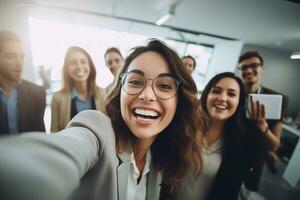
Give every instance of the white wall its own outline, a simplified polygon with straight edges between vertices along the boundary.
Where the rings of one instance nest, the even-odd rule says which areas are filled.
[[[11,31],[15,33],[21,38],[26,56],[24,65],[23,74],[23,78],[30,81],[35,82],[34,67],[33,69],[32,58],[32,54],[30,44],[30,42],[28,24],[28,8],[24,7],[12,6],[7,3],[0,1],[0,30],[2,30]]]
[[[264,64],[265,70],[262,79],[262,84],[267,87],[274,90],[282,93],[288,96],[289,100],[288,110],[288,114],[294,117],[300,110],[300,97],[299,93],[300,79],[299,74],[300,76],[300,60],[292,60],[288,57],[290,57],[290,53],[288,52],[271,49],[259,46],[249,45],[245,45],[242,51],[243,52],[250,50],[257,50],[262,56],[264,60]],[[239,72],[236,70],[237,74]]]
[[[224,42],[220,42],[216,44],[215,45],[213,54],[209,68],[206,75],[205,79],[206,85],[210,79],[215,75],[219,73],[226,72],[234,72],[241,50],[243,46],[243,42],[239,41],[226,41]]]

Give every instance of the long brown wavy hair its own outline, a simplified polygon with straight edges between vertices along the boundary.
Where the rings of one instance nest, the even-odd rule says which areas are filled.
[[[90,73],[87,82],[89,92],[90,92],[93,94],[95,94],[96,90],[96,69],[93,61],[88,52],[82,48],[77,46],[70,46],[67,51],[64,59],[63,70],[63,85],[62,90],[65,91],[69,91],[71,90],[73,86],[73,82],[68,72],[68,68],[70,63],[70,55],[74,52],[79,52],[83,54],[87,57],[90,68]]]
[[[206,134],[210,127],[211,119],[209,113],[207,109],[207,99],[209,94],[219,81],[225,78],[230,78],[236,81],[239,86],[240,91],[239,98],[239,102],[236,110],[234,114],[226,120],[223,129],[223,137],[231,137],[232,140],[236,142],[236,145],[241,145],[246,133],[246,127],[244,126],[246,118],[245,105],[246,94],[244,85],[241,79],[232,72],[224,72],[214,76],[208,83],[205,87],[203,91],[200,99],[200,103],[202,115],[201,114],[202,119],[205,123],[203,125],[201,129],[204,134]]]
[[[195,167],[195,178],[199,175],[202,166],[201,151],[201,136],[199,132],[201,124],[200,123],[200,109],[198,100],[196,96],[197,89],[193,80],[189,74],[187,74],[181,60],[175,51],[170,48],[162,42],[156,39],[153,39],[149,41],[148,45],[134,48],[132,53],[126,58],[124,67],[120,70],[120,73],[127,72],[129,66],[134,59],[146,52],[153,51],[159,53],[167,62],[173,76],[181,81],[177,92],[178,98],[178,102],[176,112],[174,117],[170,124],[158,135],[151,146],[152,162],[157,170],[161,171],[163,176],[163,183],[170,191],[174,191],[188,170]],[[106,113],[111,118],[113,127],[116,134],[116,147],[118,151],[122,150],[126,145],[131,144],[134,140],[134,135],[130,131],[122,118],[120,108],[121,79],[119,78],[114,88],[108,96],[106,104]]]

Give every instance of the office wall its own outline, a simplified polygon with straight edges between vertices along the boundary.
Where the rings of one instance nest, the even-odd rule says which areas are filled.
[[[9,3],[0,1],[0,30],[12,31],[14,32],[21,38],[26,56],[25,59],[24,67],[23,72],[23,78],[30,81],[34,82],[35,81],[35,77],[33,65],[32,60],[32,53],[30,45],[30,41],[28,23],[28,7],[11,6]]]
[[[262,79],[262,84],[265,86],[282,93],[288,96],[289,99],[288,114],[294,117],[300,110],[300,97],[299,93],[300,77],[300,60],[292,60],[288,57],[290,57],[290,52],[281,51],[263,47],[254,45],[244,45],[242,52],[249,50],[257,50],[261,54],[264,59],[264,63],[265,69]],[[238,70],[235,71],[239,74]]]
[[[215,43],[214,49],[213,56],[212,56],[210,65],[205,78],[205,83],[207,84],[211,78],[217,74],[228,71],[233,72],[235,70],[241,50],[243,46],[243,42],[241,41],[223,41],[225,42],[220,42],[216,44]]]

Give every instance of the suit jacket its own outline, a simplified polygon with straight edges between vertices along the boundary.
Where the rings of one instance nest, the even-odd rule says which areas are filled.
[[[40,131],[45,131],[44,121],[43,120],[46,104],[45,91],[42,87],[22,79],[20,83],[17,87],[17,95],[18,129],[19,132]],[[6,112],[0,104],[0,135],[9,133],[8,125],[7,116]]]
[[[62,91],[55,92],[52,99],[51,106],[51,132],[57,132],[65,128],[70,120],[71,120],[71,95],[69,91],[64,91],[60,90]],[[104,109],[105,92],[103,88],[99,87],[97,87],[96,92],[93,97],[94,97],[94,101],[96,108],[96,110],[101,111],[105,110]]]
[[[58,134],[38,134],[30,133],[22,135],[22,137],[10,137],[0,139],[0,199],[22,199],[27,200],[41,199],[45,200],[78,199],[94,199],[121,200],[126,198],[127,184],[129,169],[128,157],[119,157],[116,152],[115,143],[115,135],[109,118],[102,113],[95,111],[83,111],[73,118],[65,130],[60,131]],[[151,168],[148,178],[146,199],[151,200],[158,199],[160,188],[161,178],[160,173]]]

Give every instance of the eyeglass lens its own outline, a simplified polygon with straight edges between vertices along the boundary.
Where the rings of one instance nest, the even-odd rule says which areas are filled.
[[[145,88],[148,81],[152,81],[152,88],[156,96],[162,99],[167,99],[172,97],[176,94],[178,85],[177,84],[176,79],[170,76],[163,76],[155,78],[154,80],[150,79],[145,80],[144,76],[138,73],[132,72],[128,72],[130,73],[125,73],[122,80],[123,88],[124,89],[126,93],[134,95],[137,94],[141,93],[144,89]]]
[[[262,64],[258,63],[252,63],[248,65],[246,65],[246,64],[241,66],[240,69],[243,71],[249,69],[255,69]]]

